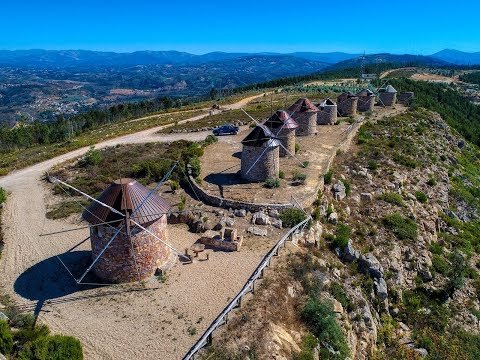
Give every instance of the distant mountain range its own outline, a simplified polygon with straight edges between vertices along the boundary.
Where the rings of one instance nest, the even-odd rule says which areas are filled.
[[[239,53],[213,52],[201,55],[197,55],[185,52],[173,51],[139,51],[128,53],[124,53],[82,50],[50,50],[34,49],[32,50],[0,50],[0,66],[19,67],[61,68],[74,67],[124,67],[140,65],[194,65],[233,60],[243,58],[264,57],[268,56],[275,57],[292,58],[316,62],[326,65],[342,63],[341,67],[358,66],[361,61],[361,55],[339,52],[320,53],[312,52],[296,52],[284,54],[280,53]],[[412,63],[435,66],[452,64],[459,65],[475,65],[480,64],[480,52],[470,53],[450,49],[446,49],[429,56],[404,54],[400,55],[386,53],[366,55],[366,63],[378,63],[387,62],[404,64]]]
[[[480,52],[474,52],[472,53],[464,52],[452,49],[445,49],[430,56],[434,58],[445,61],[452,64],[461,65],[476,65],[480,64]]]
[[[299,52],[286,54],[274,53],[237,53],[215,52],[199,55],[176,51],[140,51],[129,53],[103,52],[99,51],[79,50],[17,50],[13,51],[5,50],[0,50],[0,66],[31,67],[72,67],[95,66],[121,66],[179,64],[185,65],[190,64],[198,64],[223,61],[248,57],[261,56],[259,57],[270,56],[274,57],[281,56],[289,56],[293,58],[319,62],[328,64],[332,64],[359,56],[356,54],[350,54],[339,52],[325,53]]]

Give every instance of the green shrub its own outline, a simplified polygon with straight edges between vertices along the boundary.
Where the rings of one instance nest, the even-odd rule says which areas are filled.
[[[279,178],[281,179],[285,179],[285,172],[281,170],[279,172]]]
[[[392,230],[395,235],[401,240],[406,239],[410,239],[415,240],[417,236],[417,226],[415,221],[409,218],[405,217],[399,213],[393,213],[386,216],[383,220],[385,226],[391,230]]]
[[[306,219],[306,215],[301,209],[295,208],[290,208],[283,210],[280,214],[280,219],[282,220],[282,224],[287,227],[292,227],[296,225]]]
[[[268,188],[276,188],[280,187],[280,180],[277,178],[268,178],[265,182],[264,186]]]
[[[331,184],[333,176],[333,173],[330,169],[324,176],[324,183],[327,184]]]
[[[7,195],[5,190],[1,187],[0,188],[0,204],[4,203],[6,201]]]
[[[431,177],[427,180],[426,184],[433,187],[434,186],[437,184],[437,180],[433,177]]]
[[[374,160],[369,160],[367,166],[369,170],[374,171],[378,169],[378,163]]]
[[[307,177],[308,176],[304,173],[301,173],[297,171],[294,171],[292,175],[293,181],[300,184],[304,184]]]
[[[204,141],[204,144],[207,146],[214,143],[218,142],[218,138],[215,136],[210,134],[210,135],[207,136]]]
[[[92,166],[97,165],[101,162],[103,157],[101,151],[97,149],[92,145],[86,153],[83,158],[83,164]]]
[[[170,187],[172,192],[174,192],[178,190],[180,186],[178,181],[174,180],[170,180],[169,183]]]
[[[302,338],[301,351],[301,352],[294,355],[293,359],[296,360],[314,360],[314,354],[313,352],[318,343],[317,339],[312,335],[308,333]]]
[[[349,356],[350,352],[346,340],[345,335],[336,320],[336,316],[333,310],[333,305],[327,301],[321,301],[316,298],[310,298],[304,307],[302,313],[302,318],[310,330],[318,339],[320,343],[325,343],[332,347],[336,353],[334,354],[330,353],[328,349],[322,347],[320,351],[320,358],[324,359],[335,359],[342,360]]]
[[[346,180],[342,180],[343,183],[345,187],[345,192],[347,196],[351,194],[351,184]]]
[[[201,169],[201,165],[200,161],[198,157],[193,157],[195,158],[190,159],[189,166],[190,164],[191,174],[194,178],[196,178],[200,176]]]
[[[335,239],[332,245],[334,249],[338,247],[342,249],[347,245],[351,235],[351,230],[349,226],[345,224],[339,224],[336,229],[335,234]]]
[[[32,342],[26,344],[23,349],[19,352],[18,359],[23,360],[66,360],[64,359],[73,360],[83,360],[83,354],[82,347],[78,339],[68,336],[55,335],[53,336],[49,336],[41,337]]]
[[[353,305],[352,303],[345,292],[344,288],[338,283],[337,282],[333,282],[330,286],[329,291],[332,296],[339,302],[340,302],[343,307],[346,311],[351,312],[353,309]]]
[[[3,320],[0,320],[0,353],[7,355],[10,354],[13,348],[13,337],[9,326],[7,322]]]
[[[304,168],[307,168],[309,165],[309,161],[305,161],[302,163],[302,167]]]
[[[422,203],[426,203],[428,200],[428,198],[426,194],[421,191],[415,191],[415,196],[418,201]]]
[[[448,263],[444,257],[440,255],[436,254],[434,254],[432,258],[432,266],[435,271],[445,276],[448,274],[450,267]]]
[[[299,152],[301,147],[300,146],[298,143],[295,143],[295,153],[298,153]]]
[[[442,246],[438,243],[432,242],[430,246],[430,251],[434,254],[440,255],[443,254],[443,250]]]
[[[383,194],[378,197],[379,199],[389,203],[392,204],[402,207],[404,206],[404,204],[402,196],[400,194],[393,192],[388,192]]]

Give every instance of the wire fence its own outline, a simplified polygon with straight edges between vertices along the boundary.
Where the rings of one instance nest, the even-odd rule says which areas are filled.
[[[262,277],[265,269],[270,266],[272,257],[278,255],[280,247],[284,245],[287,240],[299,229],[305,227],[312,218],[308,217],[307,218],[295,226],[286,233],[265,256],[242,288],[238,293],[210,325],[199,340],[191,348],[183,358],[185,360],[195,359],[195,357],[202,348],[212,343],[212,334],[216,329],[227,322],[229,313],[233,310],[241,306],[242,299],[246,294],[254,292],[255,282]]]

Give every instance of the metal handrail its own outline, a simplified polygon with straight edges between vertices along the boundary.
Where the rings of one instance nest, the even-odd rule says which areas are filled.
[[[209,339],[214,331],[220,326],[225,323],[228,315],[232,310],[238,307],[243,296],[250,292],[252,292],[255,281],[262,276],[263,271],[269,264],[272,257],[277,254],[280,247],[284,244],[288,237],[298,230],[300,228],[308,223],[312,219],[308,216],[307,218],[289,230],[264,257],[263,259],[252,274],[243,287],[211,324],[207,329],[199,340],[191,348],[183,358],[183,360],[187,360],[194,359],[194,357],[198,352],[201,349],[209,342]]]

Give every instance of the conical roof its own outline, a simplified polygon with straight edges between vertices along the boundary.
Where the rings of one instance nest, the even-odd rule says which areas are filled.
[[[329,98],[328,98],[324,100],[320,102],[320,103],[316,105],[318,109],[319,108],[322,108],[326,106],[333,106],[337,104]]]
[[[397,93],[396,89],[391,85],[389,85],[385,88],[385,92],[392,93]]]
[[[305,98],[300,98],[292,105],[287,110],[291,113],[296,112],[294,113],[314,112],[318,112],[319,110],[309,99]]]
[[[345,93],[345,92],[341,94],[340,94],[337,99],[337,102],[342,102],[348,99],[349,98],[353,98],[357,97],[357,96],[350,92]]]
[[[371,90],[367,89],[362,89],[361,91],[356,94],[356,95],[360,97],[364,97],[373,96],[374,94]]]
[[[158,194],[152,193],[149,197],[150,190],[135,180],[127,178],[116,180],[111,183],[109,187],[105,189],[97,199],[99,201],[122,213],[128,212],[131,216],[132,220],[142,225],[155,222],[170,210],[170,205],[162,198]],[[98,224],[111,221],[122,220],[124,217],[97,202],[93,201],[86,210],[82,213],[82,218],[91,224]],[[136,213],[132,214],[133,210]]]
[[[280,145],[280,142],[275,136],[265,125],[259,124],[243,139],[241,143],[246,146],[259,147],[263,146],[267,142],[267,147],[275,147]]]
[[[298,128],[299,125],[297,123],[286,111],[282,110],[277,110],[271,117],[267,119],[264,123],[267,127],[273,129],[282,127],[282,126],[287,129],[294,129]]]

